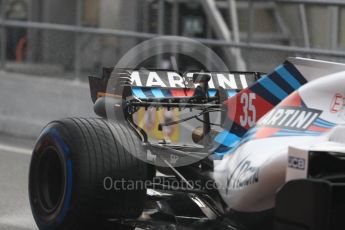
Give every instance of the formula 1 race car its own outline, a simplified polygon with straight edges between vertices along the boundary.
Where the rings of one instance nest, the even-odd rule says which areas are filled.
[[[301,58],[290,58],[268,75],[256,72],[205,72],[191,71],[183,74],[164,70],[134,70],[104,68],[102,78],[89,77],[91,93],[95,112],[100,118],[70,118],[52,122],[45,127],[37,141],[32,156],[29,179],[29,194],[32,212],[39,229],[194,229],[331,230],[345,228],[342,218],[345,212],[345,65],[341,64]]]

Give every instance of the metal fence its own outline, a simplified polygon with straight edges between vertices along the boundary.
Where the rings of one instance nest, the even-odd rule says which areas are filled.
[[[69,32],[75,34],[76,44],[74,52],[75,54],[75,59],[74,68],[76,77],[80,75],[81,68],[80,61],[80,48],[78,40],[81,35],[88,34],[103,36],[110,36],[128,38],[134,38],[142,40],[153,38],[159,36],[164,35],[164,30],[163,30],[165,14],[165,6],[166,2],[172,2],[175,0],[158,0],[159,2],[157,10],[157,22],[158,24],[156,33],[137,32],[133,31],[101,28],[85,27],[81,25],[82,15],[83,0],[77,0],[76,25],[68,25],[44,22],[26,21],[12,20],[5,18],[5,5],[7,0],[1,0],[0,5],[0,69],[4,69],[6,64],[6,28],[20,28],[33,29],[45,31],[52,31]],[[345,58],[345,52],[334,49],[327,49],[311,48],[309,40],[308,30],[305,20],[305,14],[302,21],[303,32],[305,40],[305,44],[303,47],[272,44],[267,44],[249,41],[243,42],[229,41],[206,38],[194,38],[195,40],[212,47],[227,47],[238,48],[242,50],[252,50],[273,51],[311,55],[341,58]],[[338,17],[339,7],[345,6],[345,2],[341,0],[330,0],[326,1],[320,0],[270,0],[270,2],[279,3],[285,3],[298,4],[301,8],[306,4],[310,4],[326,6],[333,6],[335,11],[336,17]],[[248,12],[252,12],[250,8],[258,2],[267,2],[267,0],[240,0],[239,2],[249,2],[248,7],[249,7]],[[330,36],[339,37],[336,32]],[[184,0],[176,0],[176,2],[186,1]],[[172,18],[173,22],[177,20],[176,18]],[[220,6],[223,2],[217,2]],[[172,17],[179,17],[176,14]],[[249,14],[248,17],[252,17],[254,16]],[[338,31],[337,27],[334,31]],[[335,27],[339,26],[337,23]],[[253,19],[248,20],[252,21]]]

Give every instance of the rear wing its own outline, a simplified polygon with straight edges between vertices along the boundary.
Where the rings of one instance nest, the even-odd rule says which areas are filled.
[[[193,76],[196,74],[200,74],[200,71],[190,71],[182,74],[172,70],[165,70],[153,69],[149,70],[127,69],[123,69],[103,68],[102,77],[89,77],[89,81],[92,101],[95,102],[100,97],[110,94],[114,94],[123,97],[123,87],[127,85],[130,89],[130,92],[126,92],[127,96],[131,95],[141,99],[159,98],[180,97],[189,97],[194,95],[196,86],[193,80]],[[201,73],[210,75],[211,79],[208,84],[208,92],[209,96],[215,96],[218,88],[222,88],[226,90],[229,97],[233,96],[239,91],[246,88],[256,82],[261,77],[262,73],[256,72],[203,72]],[[111,83],[112,87],[107,87],[110,79],[116,81]]]

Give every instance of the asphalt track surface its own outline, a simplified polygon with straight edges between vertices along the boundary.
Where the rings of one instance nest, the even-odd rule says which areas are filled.
[[[28,140],[16,138],[10,138],[0,135],[0,230],[36,230],[37,228],[31,214],[28,196],[28,173],[33,142],[32,140]]]

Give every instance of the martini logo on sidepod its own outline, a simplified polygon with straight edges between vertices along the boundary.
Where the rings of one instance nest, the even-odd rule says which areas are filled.
[[[262,126],[277,128],[281,128],[295,130],[307,130],[320,115],[321,115],[322,111],[320,110],[306,108],[292,107],[280,107],[273,110],[259,122],[259,125]]]

